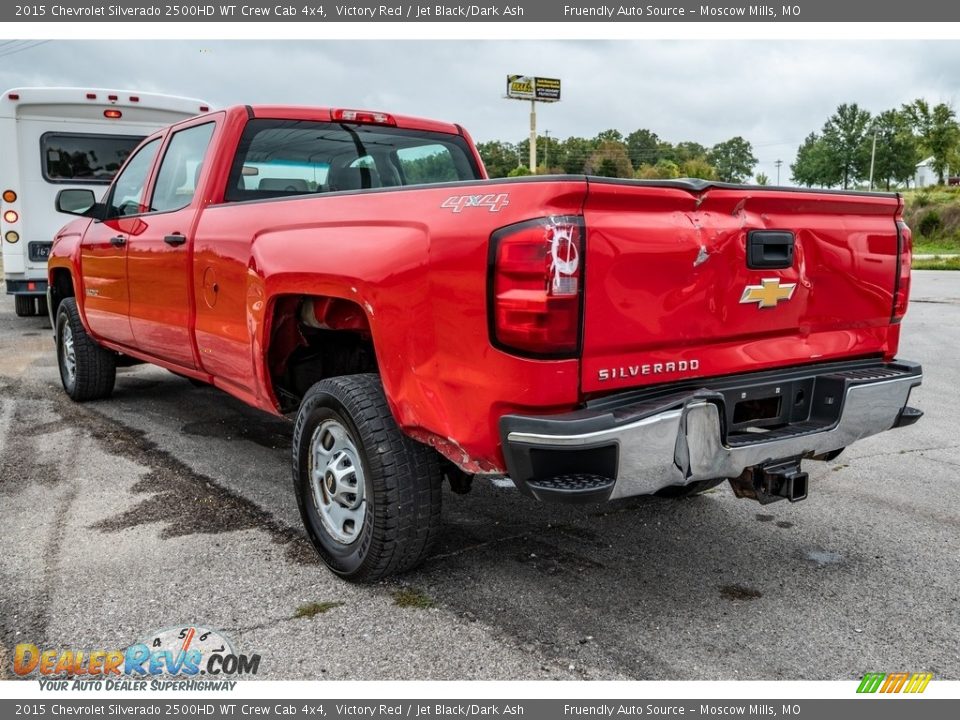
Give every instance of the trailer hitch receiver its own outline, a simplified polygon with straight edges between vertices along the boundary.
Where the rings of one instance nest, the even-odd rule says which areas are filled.
[[[739,498],[755,499],[762,504],[768,504],[785,498],[792,502],[802,501],[807,497],[808,485],[808,473],[801,471],[800,458],[791,460],[748,467],[739,477],[730,479],[730,483],[735,495]]]

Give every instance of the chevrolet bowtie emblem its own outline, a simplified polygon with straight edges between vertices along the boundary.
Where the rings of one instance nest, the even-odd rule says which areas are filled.
[[[759,308],[773,308],[782,300],[789,300],[792,296],[797,283],[781,284],[778,278],[773,279],[763,279],[760,285],[749,285],[744,288],[740,303],[757,303]]]

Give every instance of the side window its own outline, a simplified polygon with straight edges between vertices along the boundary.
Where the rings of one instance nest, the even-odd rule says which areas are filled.
[[[169,211],[181,209],[188,206],[193,200],[201,168],[215,126],[214,122],[183,129],[173,134],[161,163],[150,208],[151,211]]]
[[[160,146],[160,139],[157,138],[142,146],[125,167],[117,178],[110,195],[108,217],[119,217],[139,214],[144,211],[142,204],[142,197],[150,169]]]
[[[457,134],[417,130],[377,124],[255,118],[247,123],[234,157],[225,192],[226,202],[259,200],[325,192],[350,192],[415,184],[478,179],[480,174],[465,138]]]
[[[406,184],[416,184],[455,181],[459,179],[457,168],[448,148],[439,144],[432,144],[398,149],[397,156]]]

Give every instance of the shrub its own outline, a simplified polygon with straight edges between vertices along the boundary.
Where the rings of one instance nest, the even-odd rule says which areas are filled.
[[[930,210],[923,215],[917,227],[917,231],[921,236],[929,238],[933,236],[942,226],[941,218],[938,212],[934,210]]]

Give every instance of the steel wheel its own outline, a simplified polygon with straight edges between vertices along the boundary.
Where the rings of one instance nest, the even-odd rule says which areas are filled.
[[[74,342],[73,333],[69,323],[66,323],[63,327],[61,334],[62,355],[63,367],[66,374],[66,381],[71,387],[76,383],[76,352]]]
[[[404,435],[395,422],[377,375],[360,374],[323,379],[308,390],[301,404],[294,429],[292,465],[297,502],[308,538],[331,571],[350,581],[369,582],[410,569],[424,560],[441,526],[441,499],[442,477],[438,453]]]
[[[336,420],[325,420],[315,431],[311,439],[311,463],[309,468],[313,502],[326,529],[334,539],[345,545],[350,545],[358,539],[362,530],[366,511],[365,480],[358,450],[347,429]]]

